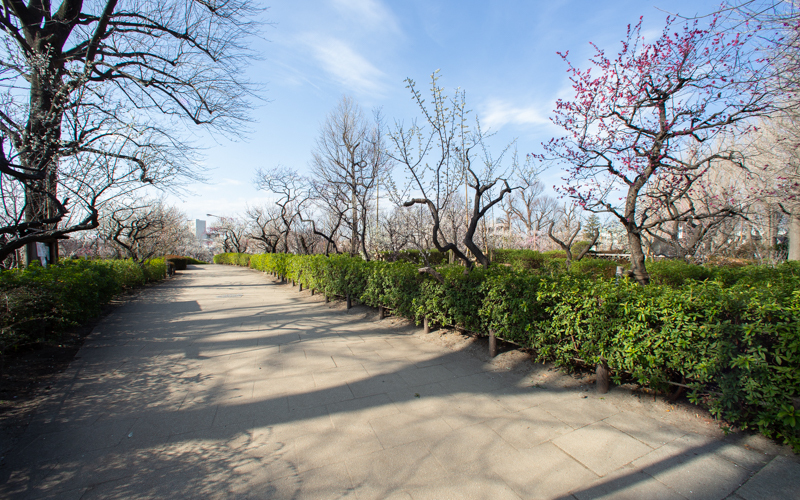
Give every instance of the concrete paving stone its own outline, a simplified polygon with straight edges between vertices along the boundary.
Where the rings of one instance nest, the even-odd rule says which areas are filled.
[[[338,356],[336,355],[332,355],[333,360],[336,367],[341,367],[357,365],[367,369],[365,365],[373,366],[374,367],[383,361],[377,353],[371,352],[367,352],[356,355],[351,354]]]
[[[460,397],[454,395],[430,397],[422,399],[416,404],[412,403],[403,407],[405,411],[413,412],[420,415],[436,416],[442,418],[451,428],[456,429],[486,422],[492,419],[508,415],[508,411],[494,402],[489,398],[481,396],[473,397]]]
[[[351,357],[352,353],[346,344],[340,343],[313,343],[309,344],[307,343],[304,350],[308,358],[317,357],[331,357],[336,358]]]
[[[418,368],[423,368],[433,366],[441,366],[450,362],[450,358],[446,356],[441,355],[441,353],[431,353],[406,358],[410,361]],[[450,370],[447,370],[454,376],[464,376],[462,375],[457,375]]]
[[[135,419],[118,419],[120,420],[99,425],[82,426],[51,433],[39,435],[13,458],[22,464],[40,461],[50,460],[72,454],[108,448],[116,446],[130,430],[136,421]]]
[[[736,494],[745,500],[764,500],[782,498],[797,498],[800,494],[800,464],[789,458],[781,456],[777,456],[766,466],[737,490]]]
[[[572,428],[546,411],[539,408],[533,407],[515,413],[511,413],[486,421],[486,425],[491,428],[508,443],[518,450],[530,449],[574,430]]]
[[[412,387],[441,382],[454,379],[455,377],[450,371],[443,367],[436,365],[420,368],[413,365],[400,370],[398,373],[409,386]]]
[[[228,404],[242,404],[252,399],[253,395],[255,381],[251,380],[231,380],[223,383],[216,387],[214,397],[217,402]]]
[[[371,353],[376,357],[369,359],[362,359],[361,364],[368,372],[372,376],[391,374],[397,374],[397,372],[408,367],[411,363],[408,361],[403,359],[389,360],[384,360],[379,357],[377,353]]]
[[[293,354],[301,356],[304,360],[305,356],[304,345],[300,342],[299,338],[291,342],[281,343],[271,347],[277,346],[282,360],[290,359],[287,357]]]
[[[714,453],[714,441],[710,439],[702,440],[695,440],[707,443],[692,447],[688,447],[676,441],[663,446],[631,463],[632,467],[651,476],[688,499],[724,499],[751,477],[752,472],[729,461]]]
[[[17,498],[34,498],[41,493],[40,486],[46,477],[50,476],[50,471],[58,464],[58,460],[43,461],[29,461],[25,463],[18,461],[15,455],[4,457],[7,461],[5,467],[0,468],[0,498],[16,499]],[[13,463],[13,471],[8,467]]]
[[[326,406],[317,406],[315,407],[303,408],[290,410],[285,417],[278,421],[272,421],[257,418],[252,424],[254,429],[260,429],[259,432],[271,434],[273,440],[285,441],[289,441],[295,438],[306,434],[331,433],[335,428]]]
[[[505,482],[498,478],[493,480],[485,478],[475,478],[474,476],[448,475],[435,479],[423,487],[408,489],[413,500],[445,500],[449,499],[456,500],[464,499],[479,500],[518,500],[522,498],[514,492]]]
[[[354,355],[369,353],[375,353],[381,350],[390,350],[393,346],[384,340],[370,339],[366,339],[362,342],[347,342],[348,347]]]
[[[607,423],[654,448],[671,442],[684,436],[686,432],[665,423],[640,414],[628,411],[624,411],[608,418],[603,421]]]
[[[306,471],[269,483],[269,488],[259,494],[257,498],[284,499],[301,499],[315,500],[349,498],[355,499],[356,495],[351,481],[344,464],[336,464]]]
[[[55,495],[70,491],[87,489],[96,484],[131,476],[136,471],[145,471],[160,465],[158,458],[162,450],[144,449],[123,450],[119,448],[105,450],[75,454],[61,459],[49,470],[49,474],[37,484],[36,495]]]
[[[685,497],[672,490],[649,475],[633,469],[624,469],[608,475],[583,488],[571,491],[573,496],[579,500],[640,500],[644,499],[653,500],[685,500]]]
[[[451,393],[475,394],[490,393],[507,386],[507,381],[495,374],[490,374],[483,372],[471,375],[449,379],[441,382],[442,386]]]
[[[360,365],[352,365],[345,367],[328,368],[320,370],[316,370],[312,373],[317,389],[330,388],[341,386],[369,378],[369,373]]]
[[[555,397],[553,394],[545,390],[527,386],[529,387],[512,387],[504,388],[492,392],[491,398],[499,404],[510,411],[515,412],[533,407],[541,404]]]
[[[360,426],[358,427],[337,428],[324,432],[306,433],[291,440],[296,452],[298,470],[302,471],[340,462],[372,453],[384,448],[373,430],[370,426]]]
[[[436,481],[447,475],[447,471],[443,468],[431,454],[427,445],[423,442],[419,441],[398,446],[389,450],[380,450],[364,456],[347,460],[345,463],[358,498],[363,500],[391,498],[394,493],[397,498],[411,498],[409,493],[405,497],[399,494],[407,490],[423,490],[428,488],[431,483]]]
[[[388,349],[375,350],[374,352],[378,354],[382,360],[387,361],[398,360],[404,362],[406,366],[412,364],[412,361],[408,358],[409,354],[415,354],[410,351],[411,350],[390,348]]]
[[[360,398],[381,394],[387,394],[399,391],[403,391],[408,392],[409,388],[408,385],[403,378],[396,374],[391,373],[389,374],[380,374],[370,375],[369,378],[351,382],[348,385],[355,397]]]
[[[292,394],[287,396],[290,409],[304,408],[318,406],[323,406],[352,399],[356,397],[348,385],[343,385],[326,388],[316,388],[313,390],[298,394]]]
[[[489,426],[482,424],[478,424],[461,428],[448,433],[444,436],[437,439],[432,439],[428,441],[432,453],[441,465],[453,473],[460,471],[471,464],[478,462],[485,462],[486,457],[511,453],[516,451]]]
[[[254,400],[244,401],[229,400],[219,405],[214,416],[212,426],[225,426],[246,421],[250,422],[254,421],[265,422],[279,422],[284,421],[288,418],[289,408],[285,397],[278,398],[259,401]]]
[[[146,416],[138,419],[114,450],[132,450],[149,449],[154,450],[161,449],[168,442],[170,435],[169,430]]]
[[[304,373],[304,374],[282,377],[270,377],[260,380],[255,381],[253,387],[253,399],[258,400],[270,398],[281,395],[300,394],[314,390],[316,384],[312,373]]]
[[[231,468],[231,478],[228,490],[232,498],[260,498],[262,493],[273,491],[269,483],[294,475],[298,474],[294,447],[290,444],[278,442],[268,442],[255,447],[240,455]]]
[[[397,390],[386,393],[401,412],[411,412],[415,411],[420,412],[425,408],[432,406],[442,407],[443,401],[455,401],[461,395],[448,392],[440,383],[435,383],[423,386],[411,387],[405,386]]]
[[[132,500],[160,498],[189,498],[220,499],[229,498],[230,472],[229,464],[223,459],[209,460],[207,456],[196,456],[188,453],[177,459],[167,467],[146,471],[127,477],[94,485],[86,491],[82,499],[123,500],[134,499]]]
[[[384,448],[391,448],[416,441],[422,440],[429,442],[449,433],[453,430],[443,419],[425,417],[409,413],[400,413],[372,419],[370,423],[374,431]]]
[[[379,394],[362,398],[354,399],[338,403],[327,405],[327,411],[334,426],[338,428],[344,428],[357,425],[369,424],[369,420],[399,413],[399,410],[391,399],[385,394]]]
[[[306,360],[301,360],[298,358],[291,361],[291,363],[287,362],[285,363],[285,367],[289,367],[292,363],[297,367],[309,371],[322,370],[328,368],[335,369],[336,365],[331,356],[327,355],[322,355],[311,353],[310,355],[306,349]]]
[[[724,444],[713,451],[715,454],[741,467],[745,467],[751,471],[756,472],[762,469],[770,462],[773,457],[752,449],[748,449],[738,445],[732,444]]]
[[[597,475],[592,472],[551,443],[545,443],[528,450],[507,452],[487,457],[484,467],[491,467],[493,472],[503,479],[522,499],[550,499],[560,497],[568,498],[570,491],[584,487],[597,479]]]
[[[621,411],[615,407],[615,406],[600,399],[595,396],[578,393],[565,393],[557,397],[543,403],[538,406],[547,411],[567,424],[575,428],[579,428],[605,419]]]
[[[180,434],[209,428],[212,426],[217,410],[216,406],[197,405],[188,409],[183,407],[176,411],[170,411],[154,414],[148,417],[156,424],[167,430],[172,434]]]
[[[579,461],[599,476],[604,476],[617,469],[651,452],[653,448],[633,438],[605,422],[597,422],[557,437],[551,442]]]

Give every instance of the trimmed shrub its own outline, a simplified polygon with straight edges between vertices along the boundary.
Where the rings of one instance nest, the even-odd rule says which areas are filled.
[[[25,345],[45,341],[53,337],[66,328],[83,322],[87,319],[98,315],[113,296],[126,289],[152,281],[162,279],[166,276],[166,264],[164,259],[154,259],[140,265],[131,260],[100,260],[66,259],[45,269],[35,261],[26,269],[0,271],[0,298],[3,302],[0,311],[0,353]]]
[[[425,264],[425,260],[423,254],[418,250],[412,249],[398,252],[382,252],[378,254],[378,259],[388,262],[404,261],[419,265]],[[449,262],[449,252],[441,253],[436,249],[427,250],[428,260],[432,266],[436,266]]]
[[[614,278],[616,274],[616,269],[619,264],[617,262],[608,260],[600,259],[584,258],[579,261],[575,261],[571,262],[569,271],[574,274],[587,275],[596,278]]]
[[[214,264],[220,264],[235,265],[247,267],[251,256],[249,254],[227,253],[221,253],[223,254],[218,254],[213,257]]]
[[[164,256],[164,260],[168,263],[172,263],[176,271],[182,270],[186,270],[187,266],[189,263],[189,258],[181,256],[173,255]]]

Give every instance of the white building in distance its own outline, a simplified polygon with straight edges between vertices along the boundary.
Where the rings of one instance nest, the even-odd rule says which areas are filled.
[[[208,239],[208,235],[206,233],[206,220],[195,219],[195,234],[197,241],[204,241]]]

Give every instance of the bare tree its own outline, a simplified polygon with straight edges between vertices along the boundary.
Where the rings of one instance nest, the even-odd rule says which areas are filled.
[[[207,229],[207,233],[214,238],[218,238],[222,240],[222,247],[224,252],[242,253],[246,253],[251,242],[250,240],[247,222],[237,217],[218,217],[216,223]]]
[[[277,207],[248,207],[245,214],[249,227],[249,237],[260,244],[264,253],[275,253],[281,238],[281,233],[279,225],[281,220],[280,212]]]
[[[290,252],[290,235],[296,223],[300,222],[302,218],[302,212],[309,203],[311,197],[310,190],[310,181],[293,170],[282,166],[267,170],[259,169],[255,179],[259,188],[278,195],[275,204],[278,208],[279,244],[282,240],[282,247],[276,247],[280,252]]]
[[[344,95],[336,107],[328,116],[322,127],[313,152],[312,169],[319,190],[326,194],[320,201],[331,203],[331,212],[338,215],[343,204],[348,208],[341,221],[351,228],[350,247],[351,256],[361,252],[369,260],[366,242],[366,237],[371,204],[379,179],[391,167],[384,143],[384,128],[380,112],[376,110],[372,123],[368,122],[357,103],[350,97]]]
[[[107,194],[111,190],[92,184],[94,174],[84,175],[81,167],[96,165],[100,157],[125,160],[143,184],[174,179],[176,174],[192,175],[192,164],[171,160],[166,163],[182,168],[165,177],[156,158],[165,148],[174,150],[178,122],[183,121],[231,132],[246,118],[247,101],[254,90],[243,78],[243,67],[250,55],[244,44],[257,25],[251,19],[260,12],[246,0],[211,2],[196,0],[109,0],[94,2],[63,0],[56,7],[47,2],[6,1],[0,21],[3,37],[0,59],[0,167],[4,184],[19,184],[15,211],[7,212],[1,232],[0,259],[27,244],[26,260],[36,258],[33,242],[48,242],[54,255],[58,252],[54,241],[71,233],[98,227],[99,198],[90,192],[77,199],[69,196],[79,190],[67,184],[76,179]],[[119,137],[129,141],[128,147],[118,148]],[[67,221],[68,214],[80,214],[77,219]],[[64,175],[72,168],[77,175]]]
[[[406,80],[423,117],[424,125],[418,125],[416,120],[407,128],[401,123],[397,124],[391,138],[394,145],[393,159],[404,166],[409,175],[415,196],[403,204],[408,207],[418,204],[427,206],[433,223],[431,239],[436,249],[442,253],[450,251],[466,265],[465,272],[469,272],[474,264],[459,246],[444,233],[442,225],[443,216],[461,186],[466,185],[473,193],[472,208],[462,242],[482,266],[488,267],[490,263],[488,258],[474,241],[479,223],[490,209],[513,191],[506,178],[499,172],[506,149],[496,158],[491,157],[484,142],[485,138],[476,119],[475,131],[468,129],[465,93],[458,91],[452,99],[448,98],[438,83],[438,76],[435,72],[431,77],[432,102],[428,106],[411,78]],[[473,165],[477,155],[478,165]],[[495,186],[499,191],[493,193]]]
[[[558,206],[557,200],[543,194],[544,186],[539,179],[541,168],[533,163],[533,159],[528,157],[524,166],[518,169],[516,181],[520,189],[514,192],[506,201],[505,208],[506,216],[510,223],[513,218],[520,222],[525,230],[528,242],[534,250],[539,250],[540,244],[539,237],[552,221],[555,216]]]
[[[129,200],[108,206],[102,215],[100,231],[102,238],[114,245],[122,256],[132,259],[138,263],[142,263],[154,257],[171,254],[187,240],[193,237],[186,223],[186,215],[174,207],[166,205],[163,200],[144,199],[137,201]]]
[[[599,230],[595,229],[591,232],[589,244],[578,249],[575,240],[581,231],[583,224],[580,208],[577,204],[573,203],[559,209],[558,210],[554,219],[550,224],[548,231],[548,236],[559,245],[566,255],[566,261],[565,265],[568,267],[572,261],[580,261],[596,243],[599,237]]]

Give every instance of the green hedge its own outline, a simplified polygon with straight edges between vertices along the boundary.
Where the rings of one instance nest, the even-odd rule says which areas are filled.
[[[444,283],[417,272],[417,266],[407,262],[369,262],[345,256],[294,256],[281,253],[249,256],[224,256],[219,261],[248,263],[253,268],[285,276],[333,297],[349,294],[370,306],[384,306],[419,323],[424,316],[439,325],[455,326],[483,334],[493,329],[499,337],[533,349],[541,360],[551,360],[564,367],[607,362],[617,382],[630,381],[660,390],[673,390],[668,381],[690,385],[689,399],[706,405],[717,416],[785,442],[800,450],[800,414],[792,403],[800,394],[800,265],[792,262],[775,267],[710,268],[666,261],[649,264],[654,284],[643,287],[627,279],[613,279],[614,262],[595,260],[574,263],[568,272],[546,273],[505,266],[475,269],[466,276],[461,266],[439,266]]]
[[[140,265],[130,260],[63,260],[58,264],[44,268],[35,261],[28,269],[0,271],[0,297],[5,302],[0,310],[0,353],[25,345],[49,340],[67,327],[82,323],[88,318],[98,315],[113,296],[124,289],[164,278],[166,274],[166,265],[164,259],[155,259]]]

